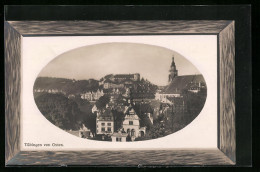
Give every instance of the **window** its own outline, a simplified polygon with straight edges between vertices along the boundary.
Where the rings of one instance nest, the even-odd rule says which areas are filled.
[[[111,126],[111,123],[106,124],[109,126]]]
[[[105,131],[105,128],[103,127],[102,126],[101,131]]]
[[[111,127],[109,127],[108,126],[107,131],[111,132]]]
[[[105,123],[101,123],[102,126],[105,126]]]
[[[122,140],[122,139],[117,137],[116,140],[117,142],[121,142]]]
[[[129,125],[133,125],[133,121],[129,121]]]

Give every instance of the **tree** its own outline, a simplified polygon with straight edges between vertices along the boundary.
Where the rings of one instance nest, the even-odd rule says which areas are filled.
[[[122,128],[122,124],[125,116],[123,112],[120,112],[116,110],[112,110],[111,112],[112,112],[114,119],[114,131],[116,131],[121,128]]]
[[[108,104],[110,100],[110,97],[106,95],[103,96],[102,95],[96,103],[97,108],[99,109],[103,109],[107,106],[105,105]]]
[[[150,128],[152,124],[151,121],[148,116],[148,113],[152,113],[151,114],[153,113],[151,109],[148,108],[151,108],[149,104],[136,104],[134,107],[134,109],[140,119],[140,127],[147,127],[148,131],[149,129]]]
[[[190,117],[192,118],[199,114],[203,107],[206,100],[206,92],[203,90],[197,93],[195,93],[187,92],[184,97],[184,101],[186,102],[187,106],[187,110]]]
[[[78,130],[83,124],[88,128],[89,128],[93,135],[95,135],[96,131],[96,114],[93,114],[91,110],[92,108],[89,104],[88,102],[79,101],[75,102],[75,100],[68,99],[68,98],[63,95],[59,94],[52,94],[46,93],[36,98],[35,101],[39,109],[44,116],[52,123],[58,127],[65,130]],[[83,112],[79,109],[78,104],[79,104],[85,108],[81,108],[85,111]]]
[[[167,136],[167,133],[165,129],[165,125],[164,122],[159,122],[161,123],[158,123],[154,125],[151,127],[149,132],[148,132],[146,137],[151,138],[149,139],[153,139],[165,136],[166,134]]]
[[[77,129],[80,127],[76,121],[80,119],[81,113],[76,103],[68,99],[68,98],[61,94],[52,94],[46,93],[36,98],[35,101],[38,107],[41,112],[50,122],[59,127],[66,130],[71,129]]]
[[[90,130],[95,137],[96,129],[96,116],[97,118],[96,114],[90,113],[86,113],[84,119],[83,118],[83,123],[89,130],[90,128]]]
[[[159,123],[165,118],[165,116],[162,112],[161,114],[159,114],[157,118],[154,120],[154,124]]]

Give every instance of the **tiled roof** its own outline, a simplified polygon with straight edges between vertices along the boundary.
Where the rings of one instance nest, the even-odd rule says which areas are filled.
[[[113,117],[113,115],[110,109],[106,109],[105,111],[101,113],[100,117]]]
[[[128,106],[124,113],[127,115],[134,115],[132,116],[137,115],[134,108],[132,106]]]
[[[114,78],[132,78],[135,76],[132,74],[118,74],[114,75]]]
[[[179,76],[175,77],[171,83],[162,91],[162,93],[169,94],[180,94],[183,89],[188,88],[188,87],[192,81],[194,84],[194,82],[198,83],[199,82],[205,82],[205,81],[202,75],[185,75],[183,76]]]

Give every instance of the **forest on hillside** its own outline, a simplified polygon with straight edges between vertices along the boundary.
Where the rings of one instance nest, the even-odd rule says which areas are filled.
[[[65,130],[78,130],[82,127],[83,123],[86,127],[88,127],[94,134],[95,132],[96,115],[91,112],[92,107],[88,101],[80,99],[69,99],[65,96],[61,94],[53,94],[45,93],[35,98],[35,101],[37,106],[40,111],[45,117],[47,119],[52,123],[58,127]]]
[[[52,89],[56,89],[64,91],[67,94],[78,94],[84,92],[92,91],[96,91],[100,88],[98,82],[100,81],[92,79],[86,80],[77,80],[61,78],[45,77],[38,77],[35,82],[34,85],[34,89],[47,89],[45,90]]]

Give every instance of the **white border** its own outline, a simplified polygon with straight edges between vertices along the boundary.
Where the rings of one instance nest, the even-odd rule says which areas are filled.
[[[22,42],[23,47],[22,54],[22,101],[21,150],[68,150],[117,149],[162,149],[185,148],[217,148],[217,35],[172,35],[170,36],[97,36],[63,37],[23,37]],[[159,46],[167,48],[177,52],[185,57],[197,67],[203,75],[207,84],[208,93],[205,105],[199,116],[190,124],[183,129],[177,132],[159,139],[137,142],[115,143],[109,142],[95,141],[79,138],[68,133],[58,128],[49,122],[39,111],[35,104],[33,97],[33,83],[43,67],[49,63],[52,59],[65,52],[79,47],[107,42],[119,42],[140,43]],[[51,143],[60,143],[64,145],[63,147],[25,147],[23,143],[33,143],[38,144]]]

